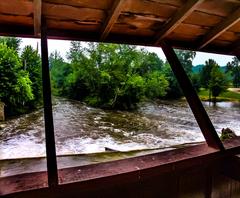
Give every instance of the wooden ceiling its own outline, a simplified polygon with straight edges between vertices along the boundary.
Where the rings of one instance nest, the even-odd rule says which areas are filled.
[[[2,0],[0,3],[0,35],[5,35],[23,37],[40,37],[41,23],[41,15],[46,19],[47,27],[47,33],[49,38],[76,40],[120,43],[135,44],[151,46],[161,46],[161,43],[164,39],[174,47],[193,50],[211,52],[240,56],[240,0]]]

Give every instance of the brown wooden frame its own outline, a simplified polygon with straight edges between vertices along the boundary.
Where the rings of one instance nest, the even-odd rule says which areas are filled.
[[[51,91],[51,87],[49,69],[48,51],[47,36],[46,20],[42,17],[41,22],[41,47],[42,69],[42,83],[43,91],[44,113],[45,129],[46,151],[47,160],[48,180],[48,184],[50,188],[54,187],[58,185],[58,174],[57,165],[56,152],[55,143],[54,128],[53,119],[52,106]]]

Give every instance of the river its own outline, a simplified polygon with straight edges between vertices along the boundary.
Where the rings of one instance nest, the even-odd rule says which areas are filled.
[[[185,100],[173,101],[169,101],[147,102],[140,104],[138,110],[130,111],[117,111],[105,110],[90,107],[80,102],[59,98],[55,98],[53,104],[53,110],[55,133],[57,156],[63,156],[59,157],[60,167],[79,165],[79,160],[75,158],[67,159],[68,163],[61,157],[81,154],[86,154],[81,165],[100,161],[115,159],[110,153],[102,159],[98,158],[97,153],[104,153],[107,148],[122,152],[137,150],[144,150],[161,148],[161,149],[174,147],[179,144],[190,143],[204,141],[204,139],[188,105]],[[44,131],[43,110],[39,110],[28,114],[8,120],[4,123],[5,127],[0,130],[0,148],[1,172],[0,176],[10,175],[16,173],[26,172],[33,163],[32,160],[29,166],[25,166],[25,171],[21,170],[9,171],[9,169],[15,169],[22,165],[23,159],[19,165],[19,159],[24,158],[28,161],[36,158],[40,159],[35,164],[33,169],[45,170],[45,166],[40,165],[45,163],[45,159],[40,157],[45,157],[45,138]],[[218,133],[220,134],[221,129],[228,127],[234,130],[240,136],[240,103],[230,102],[220,102],[215,106],[204,101],[204,105]],[[95,160],[88,159],[92,155]],[[137,152],[143,155],[144,152]]]

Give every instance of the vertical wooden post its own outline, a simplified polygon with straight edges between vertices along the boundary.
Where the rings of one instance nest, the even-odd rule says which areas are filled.
[[[41,46],[42,68],[42,74],[43,90],[44,112],[45,127],[46,149],[47,160],[48,178],[48,184],[50,188],[51,188],[58,185],[58,174],[57,169],[56,152],[55,143],[54,130],[53,119],[52,110],[51,89],[50,80],[49,67],[48,54],[47,33],[46,23],[45,19],[42,18],[41,35]]]
[[[200,128],[208,145],[211,147],[222,150],[224,150],[224,147],[214,127],[197,94],[191,83],[191,82],[186,73],[172,47],[165,42],[162,42],[161,45],[163,51],[175,75],[184,94],[191,109]]]

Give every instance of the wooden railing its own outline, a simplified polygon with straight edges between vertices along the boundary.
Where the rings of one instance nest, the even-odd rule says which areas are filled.
[[[174,150],[132,158],[103,163],[58,170],[60,185],[50,188],[47,187],[47,176],[45,172],[25,174],[8,177],[0,179],[1,195],[8,195],[7,197],[105,197],[175,197],[193,198],[198,197],[225,197],[240,197],[240,192],[239,171],[235,164],[239,165],[236,160],[239,162],[237,155],[240,151],[240,137],[223,142],[226,150],[220,151],[210,147],[206,144],[202,144]]]

